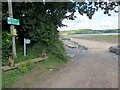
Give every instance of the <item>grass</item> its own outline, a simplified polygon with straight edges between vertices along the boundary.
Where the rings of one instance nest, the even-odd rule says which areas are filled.
[[[120,35],[86,35],[84,36],[91,37],[120,37]]]
[[[77,29],[79,30],[75,30],[65,31],[61,31],[60,34],[90,34],[101,33],[105,32],[103,33],[116,33],[120,32],[119,28],[118,30],[114,29],[116,30],[112,29],[114,30],[110,29],[112,30],[99,30],[85,29]]]
[[[2,47],[2,40],[0,35],[0,50]]]
[[[81,34],[90,33],[88,34],[95,33],[102,33],[100,31],[96,31],[89,29],[80,29],[78,30],[65,31],[61,31],[60,33],[62,34],[66,33],[67,34]]]
[[[62,40],[71,40],[68,38],[62,38]]]
[[[34,69],[36,67],[39,69],[36,71],[36,75],[39,75],[49,71],[52,69],[53,70],[59,70],[59,67],[69,61],[70,57],[65,54],[65,50],[63,46],[63,43],[59,41],[57,41],[52,47],[52,45],[48,47],[48,46],[43,45],[39,43],[39,44],[37,43],[31,46],[28,46],[27,49],[27,55],[25,58],[23,55],[23,47],[20,48],[19,46],[19,49],[16,49],[20,52],[17,53],[18,58],[17,56],[16,63],[21,62],[26,60],[30,60],[35,58],[40,57],[41,53],[41,52],[44,48],[47,52],[48,58],[43,61],[37,63],[31,64],[31,63],[24,65],[17,69],[7,72],[3,72],[3,80],[2,85],[3,83],[2,87],[5,88],[9,88],[13,87],[13,85],[17,82],[21,80],[21,78],[20,77],[26,74],[30,74],[33,68]],[[31,83],[26,84],[28,85],[31,85],[32,81]]]
[[[11,87],[13,84],[14,83],[18,81],[19,80],[21,79],[18,77],[19,72],[16,71],[18,70],[13,70],[15,71],[7,72],[3,72],[2,75],[3,76],[2,79],[3,79],[2,82],[2,88],[11,88]]]
[[[55,70],[59,70],[60,66],[66,63],[67,62],[60,61],[62,60],[53,55],[50,55],[49,58],[41,62],[35,63],[33,64],[34,66],[32,69],[36,66],[37,66],[39,70],[36,70],[36,74],[37,76],[35,77],[38,77],[38,74],[40,76],[42,74],[46,72],[49,72],[51,70],[49,69]],[[20,76],[21,77],[23,75],[31,73],[31,71],[30,70],[23,72],[25,73],[21,72],[20,71],[19,69],[15,69],[15,70],[8,72],[3,72],[3,88],[12,88],[12,87],[14,84],[15,83],[21,80]]]
[[[58,56],[62,55],[61,56],[63,55],[64,57],[64,53],[65,51],[63,47],[63,43],[59,41],[57,41],[54,46],[49,46],[49,47],[43,44],[39,43],[38,43],[31,45],[27,45],[27,56],[22,56],[24,55],[23,50],[24,50],[23,46],[20,46],[16,45],[17,49],[16,52],[17,50],[17,58],[15,59],[15,63],[17,63],[28,60],[34,59],[40,57],[43,49],[46,50],[47,54],[49,55],[51,53],[57,54]],[[3,66],[7,65],[8,60],[3,59]]]

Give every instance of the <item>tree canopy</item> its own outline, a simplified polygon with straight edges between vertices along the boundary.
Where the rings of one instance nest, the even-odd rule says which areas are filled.
[[[13,2],[13,13],[14,18],[16,18],[20,20],[20,26],[14,26],[17,28],[18,36],[18,41],[23,42],[23,39],[24,37],[29,38],[33,41],[31,42],[42,42],[47,44],[51,44],[59,37],[57,29],[56,28],[66,26],[62,24],[62,20],[65,19],[73,20],[77,17],[73,14],[78,10],[78,11],[81,15],[86,14],[90,20],[91,19],[92,19],[93,14],[94,16],[95,11],[98,11],[98,9],[104,10],[104,14],[107,14],[108,16],[112,15],[110,14],[110,10],[114,10],[115,13],[119,13],[118,12],[116,9],[117,6],[120,5],[120,1],[118,2],[96,2],[92,1],[94,2]],[[9,30],[9,25],[7,24],[8,10],[7,2],[2,2],[2,12],[3,14],[2,19],[3,31],[7,30],[8,32]],[[67,16],[68,11],[71,14]]]

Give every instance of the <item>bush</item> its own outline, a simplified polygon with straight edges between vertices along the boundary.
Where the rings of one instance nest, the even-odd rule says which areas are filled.
[[[6,58],[7,60],[9,56],[12,55],[12,35],[8,32],[2,32],[2,56],[3,62],[2,60],[3,64],[4,65],[6,61]]]
[[[50,52],[51,53],[61,60],[65,62],[68,60],[68,56],[67,58],[66,53],[64,46],[64,45],[59,39],[55,42],[54,43],[54,44],[50,46],[49,45],[48,52]]]

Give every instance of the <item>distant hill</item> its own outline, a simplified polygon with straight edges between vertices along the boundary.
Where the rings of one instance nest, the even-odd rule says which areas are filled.
[[[85,29],[77,29],[79,30],[75,30],[65,31],[60,31],[60,34],[89,34],[102,33],[120,33],[120,29],[113,29],[103,30],[99,30]]]
[[[105,33],[120,33],[120,29],[109,29],[107,30],[101,30]],[[101,31],[100,29],[99,31]]]

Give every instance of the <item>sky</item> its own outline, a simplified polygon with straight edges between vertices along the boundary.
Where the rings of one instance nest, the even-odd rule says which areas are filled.
[[[99,10],[97,11],[96,11],[92,18],[92,20],[88,18],[85,14],[83,16],[78,13],[80,12],[76,12],[75,15],[76,16],[78,17],[74,20],[69,20],[65,19],[61,22],[64,24],[68,26],[69,27],[66,27],[58,28],[59,31],[66,31],[70,30],[85,29],[91,29],[96,30],[111,29],[118,29],[118,13],[114,13],[114,11],[110,11],[111,15],[112,16],[109,16],[103,13],[105,11]],[[68,12],[67,15],[69,14]]]

